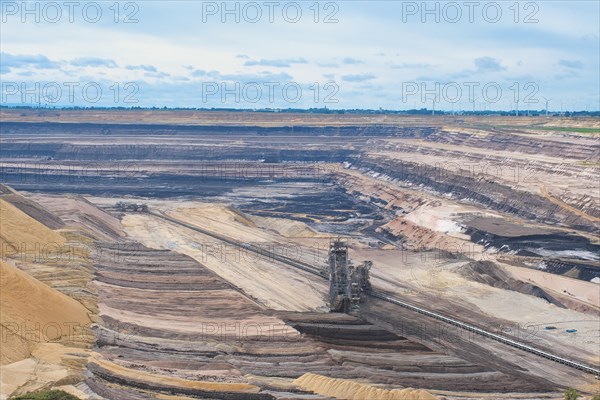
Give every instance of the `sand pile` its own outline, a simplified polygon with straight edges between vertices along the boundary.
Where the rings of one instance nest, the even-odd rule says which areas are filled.
[[[72,346],[84,339],[81,330],[92,322],[88,316],[88,310],[75,300],[55,290],[9,264],[0,261],[0,300],[1,307],[0,318],[3,334],[3,342],[0,352],[0,366],[29,357],[34,346],[39,343],[56,342],[67,342]]]
[[[510,290],[544,299],[550,303],[562,308],[566,308],[562,303],[547,292],[538,286],[530,283],[514,279],[509,272],[504,269],[500,266],[490,261],[474,261],[456,268],[453,270],[463,277],[467,279],[494,287],[502,289]]]
[[[65,238],[58,233],[32,218],[13,205],[1,199],[0,200],[0,215],[2,222],[0,225],[0,256],[5,257],[20,257],[22,261],[30,260],[28,261],[40,260],[40,257],[55,257],[65,250]]]
[[[257,229],[255,223],[247,216],[231,207],[221,204],[212,204],[200,203],[193,207],[180,208],[166,213],[171,217],[185,221],[190,224],[207,230],[213,232],[232,237],[234,239],[249,243],[264,242],[272,241],[272,235]]]
[[[365,400],[435,400],[436,397],[424,390],[410,388],[389,390],[377,388],[372,386],[353,382],[348,380],[329,378],[318,374],[307,373],[295,380],[294,384],[304,390],[311,391],[315,393],[340,399]]]
[[[44,209],[59,217],[67,223],[70,230],[74,230],[97,241],[104,242],[114,242],[115,238],[124,235],[119,219],[112,215],[104,211],[86,199],[81,197],[60,198],[58,202],[56,197],[41,195],[32,195],[31,198]]]
[[[42,223],[51,229],[60,229],[65,227],[64,222],[57,216],[50,212],[44,207],[38,203],[23,196],[6,186],[0,184],[0,192],[7,193],[11,193],[2,195],[2,199],[16,207],[32,218]]]
[[[160,375],[142,370],[136,370],[122,366],[107,360],[102,359],[96,356],[90,368],[94,370],[106,375],[111,375],[125,379],[130,382],[136,382],[149,385],[161,385],[164,387],[173,387],[191,389],[210,392],[227,392],[256,393],[260,392],[260,388],[254,385],[246,383],[240,383],[218,382],[192,380],[171,376]]]
[[[308,238],[327,237],[330,235],[322,234],[314,230],[305,223],[304,222],[281,218],[253,216],[251,218],[260,228],[273,230],[283,237],[290,238]]]

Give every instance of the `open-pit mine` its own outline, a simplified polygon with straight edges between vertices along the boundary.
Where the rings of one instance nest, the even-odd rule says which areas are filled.
[[[366,399],[562,399],[566,389],[574,388],[588,400],[600,395],[600,185],[600,121],[596,118],[315,113],[166,110],[1,109],[0,114],[1,376],[0,399],[43,389],[60,389],[80,399]]]

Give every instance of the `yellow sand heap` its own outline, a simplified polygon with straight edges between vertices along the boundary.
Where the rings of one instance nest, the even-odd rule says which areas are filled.
[[[425,390],[406,388],[389,390],[377,388],[372,386],[341,379],[336,379],[316,374],[308,373],[295,380],[293,383],[303,390],[310,391],[321,395],[333,397],[337,399],[358,400],[435,400],[437,398]]]
[[[10,203],[0,199],[0,215],[2,222],[0,225],[0,256],[10,258],[18,258],[23,261],[32,261],[47,258],[56,258],[60,253],[64,251],[66,241],[64,237],[29,216]]]
[[[222,392],[256,393],[260,392],[260,387],[246,383],[215,382],[191,380],[167,375],[162,375],[154,373],[132,369],[123,366],[101,358],[100,354],[93,354],[93,362],[101,367],[122,378],[126,379],[128,378],[136,380],[140,380],[162,385],[175,387],[193,389],[205,391]]]
[[[92,322],[88,316],[88,310],[75,300],[35,279],[12,265],[0,261],[0,297],[1,303],[0,322],[2,330],[3,342],[0,346],[0,366],[29,357],[33,348],[39,343],[56,342],[63,342],[72,345],[85,341],[87,337],[81,333],[83,328],[88,326]]]

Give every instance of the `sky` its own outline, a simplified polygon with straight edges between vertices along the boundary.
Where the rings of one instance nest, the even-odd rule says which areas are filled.
[[[0,75],[3,105],[127,107],[261,108],[402,109],[423,108],[445,110],[542,110],[580,110],[597,111],[600,107],[600,1],[594,1],[337,1],[259,1],[253,2],[153,1],[0,1]]]

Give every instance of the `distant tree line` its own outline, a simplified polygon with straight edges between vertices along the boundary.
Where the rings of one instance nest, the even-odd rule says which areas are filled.
[[[77,106],[63,107],[40,107],[20,105],[8,106],[10,105],[0,105],[0,109],[29,109],[34,110],[41,109],[64,110],[121,110],[125,111],[146,110],[162,110],[203,111],[238,112],[243,113],[282,113],[327,114],[384,114],[388,115],[392,114],[399,115],[444,115],[449,116],[453,115],[474,116],[514,116],[518,114],[519,117],[538,116],[546,116],[546,110],[510,110],[512,111],[500,110],[472,111],[466,110],[455,111],[431,110],[426,108],[402,110],[378,109],[345,109],[311,108],[306,109],[298,108],[274,108],[252,109],[226,108],[205,108],[183,107],[143,107],[139,106],[127,107],[120,106],[110,107],[81,107]],[[547,115],[553,117],[600,117],[600,111],[568,111],[562,112],[548,111]]]

